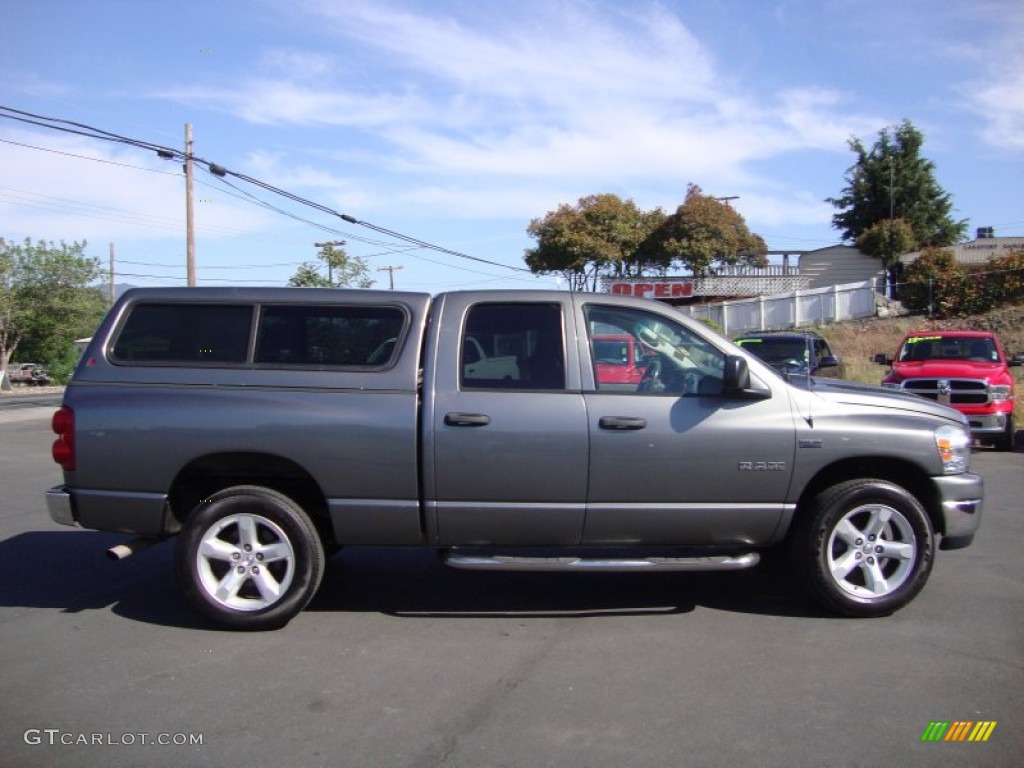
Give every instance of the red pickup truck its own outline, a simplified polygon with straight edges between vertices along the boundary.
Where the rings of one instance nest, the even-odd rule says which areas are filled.
[[[998,450],[1012,450],[1014,446],[1014,380],[1010,368],[1024,363],[1020,356],[1009,359],[995,333],[980,331],[936,331],[926,330],[908,334],[903,340],[894,358],[880,353],[873,358],[876,363],[892,366],[882,381],[882,386],[907,391],[953,407],[967,417],[973,435],[980,440],[993,444]]]
[[[634,391],[643,378],[649,361],[655,354],[644,348],[637,339],[630,335],[608,333],[606,334],[596,333],[594,337],[594,363],[598,381],[603,385],[629,385],[626,391]]]

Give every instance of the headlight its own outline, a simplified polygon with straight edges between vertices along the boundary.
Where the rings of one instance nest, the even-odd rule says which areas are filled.
[[[888,389],[901,389],[900,383],[890,382],[882,382],[881,387]]]
[[[1011,386],[1009,385],[990,385],[989,388],[991,399],[995,402],[1004,402],[1012,399]]]
[[[966,472],[969,468],[970,452],[972,438],[968,430],[947,425],[937,428],[934,433],[935,444],[943,467],[943,472],[948,475]]]

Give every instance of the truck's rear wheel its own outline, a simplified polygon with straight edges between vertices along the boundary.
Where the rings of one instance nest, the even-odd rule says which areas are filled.
[[[813,595],[830,610],[850,617],[870,617],[886,615],[906,605],[922,590],[929,576],[934,556],[934,536],[931,522],[919,502],[902,487],[883,480],[866,479],[844,482],[826,490],[815,499],[798,529],[793,543],[798,567],[802,572]]]
[[[176,567],[179,583],[186,596],[199,611],[216,622],[234,629],[253,630],[275,629],[283,626],[305,608],[316,592],[323,575],[325,558],[321,541],[311,520],[291,499],[273,490],[254,486],[237,486],[220,492],[202,502],[186,521],[176,546]]]

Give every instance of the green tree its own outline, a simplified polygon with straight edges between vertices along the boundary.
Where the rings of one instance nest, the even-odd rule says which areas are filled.
[[[986,292],[993,298],[994,305],[1001,304],[1019,303],[1024,301],[1024,249],[1009,252],[1002,256],[990,259],[987,266]]]
[[[856,242],[857,247],[862,253],[881,259],[888,281],[897,256],[914,251],[917,247],[913,231],[909,223],[904,219],[890,219],[886,218],[876,222],[861,233]],[[890,294],[887,285],[886,295]]]
[[[640,248],[665,217],[661,208],[645,212],[638,208],[632,200],[623,200],[613,194],[608,193],[581,197],[575,206],[563,204],[543,217],[531,221],[527,229],[528,233],[538,244],[525,252],[524,260],[534,274],[554,273],[563,276],[573,290],[596,290],[598,277],[603,275],[620,277],[637,276],[666,269],[668,265],[658,254],[646,254]]]
[[[966,273],[949,250],[939,248],[926,248],[906,269],[903,276],[904,282],[901,292],[901,300],[906,308],[917,311],[927,311],[929,315],[937,315],[945,317],[955,315],[962,311]]]
[[[705,276],[717,266],[732,265],[767,266],[766,244],[760,236],[750,232],[742,216],[730,206],[715,198],[704,194],[699,186],[690,184],[683,204],[656,229],[642,250],[653,258],[655,253],[663,262],[671,263],[697,276]]]
[[[6,368],[16,350],[21,349],[19,357],[26,359],[26,354],[32,354],[31,362],[38,362],[57,367],[69,368],[68,361],[73,355],[73,342],[76,338],[91,335],[106,309],[106,302],[102,292],[91,285],[102,275],[98,261],[84,255],[85,242],[68,244],[62,241],[59,245],[41,240],[34,243],[28,238],[19,246],[0,237],[0,365]]]
[[[878,139],[869,151],[858,138],[851,138],[848,143],[858,160],[846,172],[847,185],[839,197],[826,200],[839,210],[832,218],[833,227],[841,232],[844,241],[855,243],[872,227],[882,220],[903,219],[912,231],[915,247],[942,247],[955,244],[963,238],[967,225],[967,220],[955,221],[949,216],[952,210],[951,198],[935,180],[935,164],[919,155],[925,138],[907,119],[897,126],[880,131]]]
[[[912,310],[927,310],[930,314],[946,317],[983,314],[1004,305],[1018,303],[1024,299],[1024,250],[1018,250],[990,259],[983,268],[968,270],[958,263],[950,250],[930,248],[924,250],[905,272],[901,295],[903,305]]]
[[[365,258],[349,256],[342,247],[333,243],[325,243],[316,256],[323,266],[318,265],[313,262],[305,262],[299,266],[295,273],[289,280],[288,285],[296,287],[357,288],[371,288],[375,281],[369,277],[369,268]],[[321,270],[324,266],[328,270],[325,276]]]

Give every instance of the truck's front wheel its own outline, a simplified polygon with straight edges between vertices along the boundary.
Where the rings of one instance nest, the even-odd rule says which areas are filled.
[[[237,486],[222,491],[203,501],[186,521],[176,546],[176,567],[179,583],[187,598],[201,612],[218,623],[234,629],[251,630],[275,629],[285,625],[309,603],[318,588],[323,575],[325,558],[321,541],[311,520],[291,499],[273,490],[252,486]]]
[[[923,588],[930,573],[934,552],[934,536],[931,522],[919,502],[903,488],[887,481],[867,479],[844,482],[828,489],[816,497],[796,533],[794,544],[797,566],[802,570],[811,591],[824,606],[840,614],[853,617],[870,617],[886,615],[908,604]]]

